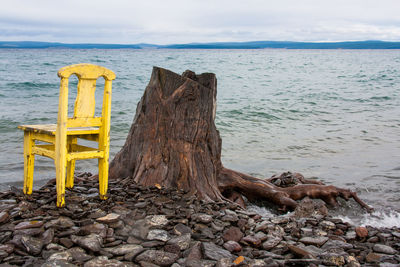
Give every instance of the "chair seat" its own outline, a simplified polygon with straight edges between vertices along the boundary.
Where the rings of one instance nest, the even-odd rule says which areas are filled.
[[[55,135],[57,126],[56,124],[45,124],[41,125],[21,125],[17,127],[25,131],[50,135]],[[99,127],[70,127],[72,128],[67,128],[67,135],[83,135],[98,134],[99,132]]]

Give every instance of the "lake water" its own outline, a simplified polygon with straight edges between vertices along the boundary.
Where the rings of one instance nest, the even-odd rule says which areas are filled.
[[[302,173],[307,177],[316,177],[326,183],[348,188],[357,191],[362,199],[377,209],[377,216],[386,218],[386,224],[400,225],[400,105],[400,50],[180,50],[22,50],[0,49],[0,183],[23,181],[23,133],[16,128],[21,124],[56,123],[59,88],[58,69],[64,66],[84,62],[98,64],[112,69],[118,75],[113,84],[111,145],[111,158],[118,152],[124,142],[135,113],[136,106],[149,80],[153,66],[164,67],[180,74],[188,68],[198,73],[211,71],[217,75],[218,85],[216,124],[222,138],[222,155],[224,166],[259,177],[266,177],[289,170]],[[36,156],[35,181],[54,178],[55,174],[52,160]],[[343,204],[334,212],[353,218],[360,218],[365,213],[353,202]],[[96,172],[96,161],[78,161],[77,170]],[[71,94],[71,108],[73,103]]]

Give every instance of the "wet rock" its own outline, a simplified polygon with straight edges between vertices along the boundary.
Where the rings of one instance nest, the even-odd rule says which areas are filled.
[[[107,216],[100,217],[96,219],[97,222],[104,223],[108,224],[118,222],[120,217],[122,216],[120,215],[115,213],[111,213],[109,214],[105,215]]]
[[[382,256],[382,254],[378,254],[373,252],[370,252],[366,257],[366,262],[371,263],[375,263],[380,262],[380,260]]]
[[[189,250],[187,254],[187,259],[190,260],[198,260],[202,259],[203,255],[202,253],[201,242],[197,241]]]
[[[361,227],[356,227],[355,230],[356,234],[358,238],[366,238],[368,235],[368,231],[366,227],[360,226]]]
[[[35,221],[30,221],[22,222],[16,225],[14,229],[15,230],[20,230],[34,228],[39,228],[43,226],[43,221],[37,221],[33,220]]]
[[[323,229],[328,230],[333,230],[337,227],[336,226],[333,222],[325,220],[323,222],[322,220],[319,224]]]
[[[396,250],[389,246],[381,244],[375,244],[373,247],[373,249],[375,252],[387,254],[392,255],[394,255],[398,253]]]
[[[32,255],[36,255],[40,254],[41,251],[43,246],[43,243],[41,239],[36,238],[29,236],[22,236],[21,239],[21,241],[27,252]]]
[[[157,240],[161,241],[166,242],[170,239],[170,237],[167,231],[158,229],[154,229],[149,231],[147,236],[147,240]]]
[[[293,215],[296,218],[306,218],[318,215],[325,216],[328,214],[328,210],[325,205],[321,202],[314,201],[307,197],[306,197],[299,203],[294,212]]]
[[[77,244],[81,247],[88,250],[95,252],[96,252],[100,251],[102,243],[102,239],[99,235],[95,234],[91,234],[87,236],[78,236],[72,235],[71,238],[72,241]]]
[[[226,242],[223,245],[224,248],[231,252],[240,252],[242,249],[241,245],[238,242],[230,240]]]
[[[168,266],[174,263],[179,257],[177,254],[175,254],[159,250],[147,250],[142,253],[137,256],[136,256],[135,260],[139,262],[144,261],[148,262],[162,266]]]
[[[326,243],[329,239],[328,237],[318,236],[320,237],[303,237],[298,241],[301,242],[304,244],[309,245],[321,246]]]
[[[172,238],[167,242],[167,245],[174,245],[178,246],[180,250],[185,250],[189,248],[191,240],[191,234],[189,233],[187,233],[180,236]]]
[[[241,230],[237,227],[232,226],[225,230],[222,236],[222,237],[225,242],[230,240],[238,242],[243,238],[243,234]]]
[[[119,245],[115,247],[104,248],[104,250],[114,255],[119,256],[125,255],[129,253],[133,253],[136,255],[144,250],[142,246],[133,244],[122,244],[124,245]]]
[[[221,258],[232,258],[232,254],[227,250],[221,248],[213,243],[209,242],[203,242],[202,245],[202,251],[206,259],[215,260],[217,260]]]

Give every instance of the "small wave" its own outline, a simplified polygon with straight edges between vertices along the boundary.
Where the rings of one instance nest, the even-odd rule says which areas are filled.
[[[400,213],[393,211],[386,212],[384,211],[376,211],[371,214],[363,214],[359,223],[355,223],[353,220],[346,216],[338,216],[338,218],[344,220],[342,221],[348,222],[354,225],[369,226],[375,227],[378,228],[383,228],[400,227]]]
[[[41,88],[58,88],[58,85],[56,84],[48,83],[44,83],[26,82],[21,82],[19,83],[7,83],[7,86],[15,89],[22,90],[27,90]]]
[[[388,96],[374,96],[369,99],[371,100],[377,100],[379,101],[390,100],[392,99]]]

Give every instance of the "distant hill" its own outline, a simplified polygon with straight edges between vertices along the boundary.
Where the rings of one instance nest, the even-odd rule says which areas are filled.
[[[0,48],[40,49],[48,48],[71,49],[269,49],[340,49],[400,49],[400,42],[370,41],[338,42],[301,42],[279,41],[263,41],[241,42],[224,42],[202,43],[174,44],[164,45],[148,44],[144,43],[136,44],[91,44],[89,43],[73,44],[50,42],[18,41],[0,41]]]

